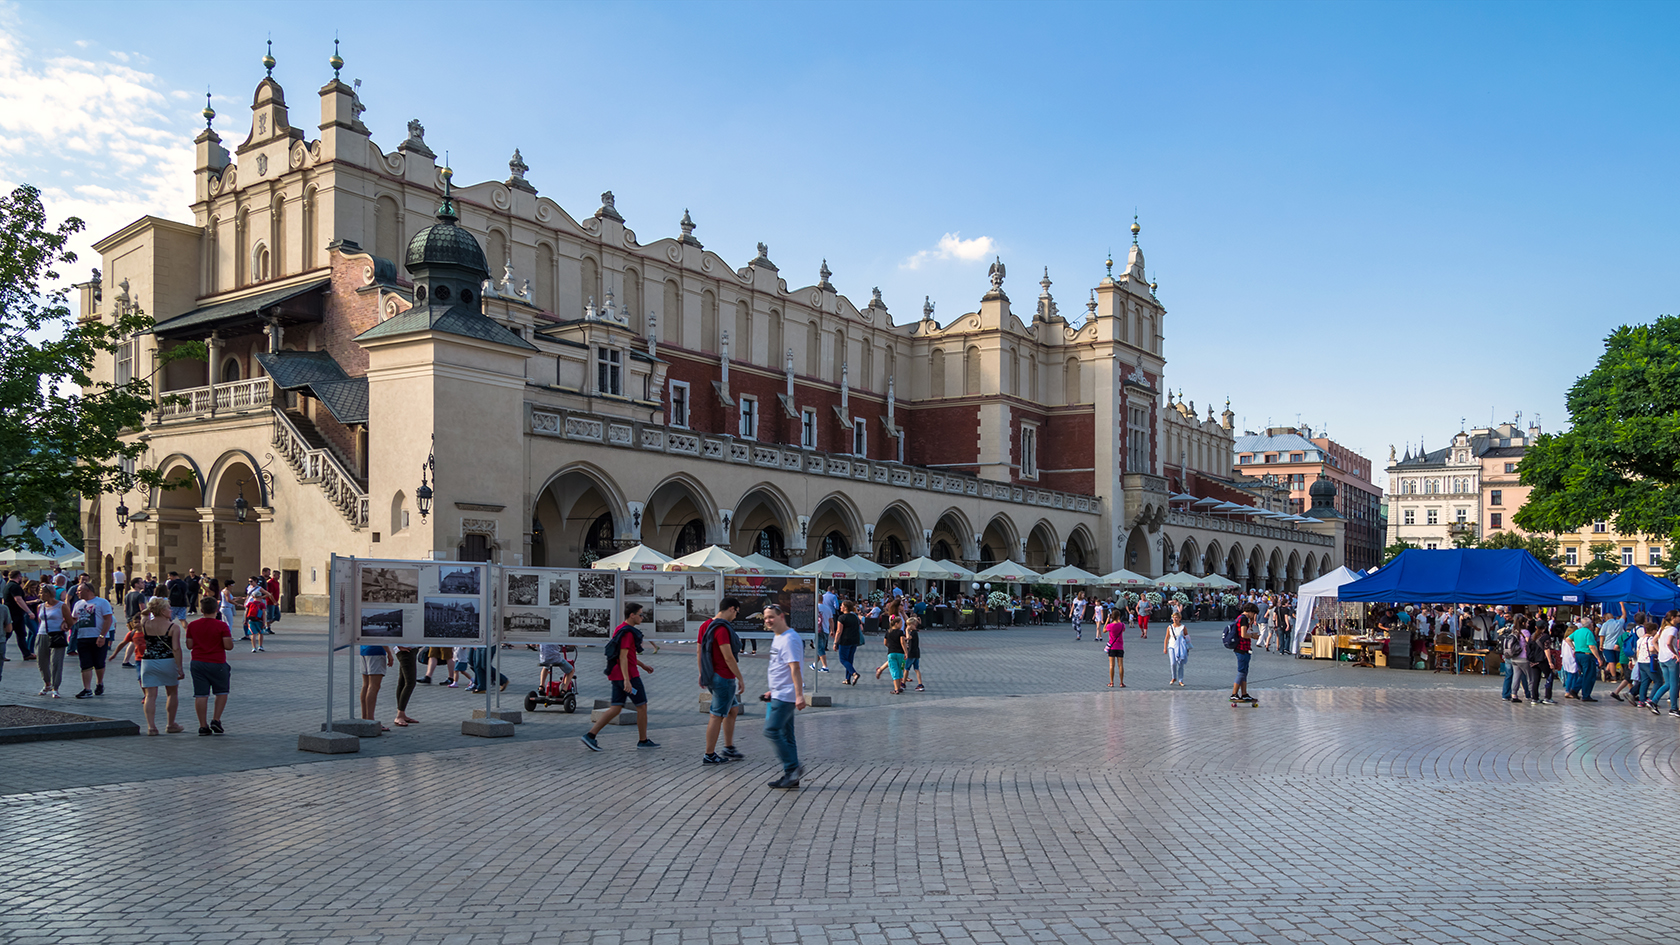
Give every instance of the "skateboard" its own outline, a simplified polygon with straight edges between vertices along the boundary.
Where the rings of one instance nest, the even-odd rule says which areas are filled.
[[[1230,699],[1231,707],[1237,707],[1246,703],[1250,708],[1257,708],[1259,704],[1257,699],[1244,700],[1235,698]]]

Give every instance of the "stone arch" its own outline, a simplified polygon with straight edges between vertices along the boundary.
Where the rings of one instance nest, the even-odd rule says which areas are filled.
[[[1247,573],[1247,557],[1240,543],[1234,542],[1227,553],[1226,560],[1226,569],[1223,575],[1240,585],[1245,585]]]
[[[920,519],[909,506],[901,501],[895,501],[884,508],[876,520],[870,539],[875,562],[886,564],[897,564],[925,553]]]
[[[1322,554],[1319,569],[1319,575],[1321,576],[1330,572],[1333,568],[1331,559],[1329,553]]]
[[[1298,551],[1291,550],[1285,565],[1284,591],[1292,593],[1298,588],[1301,578],[1300,570],[1301,560]]]
[[[974,560],[977,556],[977,549],[973,541],[974,530],[968,516],[957,507],[947,507],[934,522],[929,546],[929,556],[939,560],[947,560],[939,555],[947,555],[949,560],[962,561]]]
[[[1096,540],[1090,530],[1082,523],[1071,531],[1067,540],[1064,553],[1064,563],[1074,565],[1095,573],[1101,573],[1102,569],[1098,560]]]
[[[1048,570],[1059,566],[1061,562],[1061,542],[1053,525],[1046,519],[1041,518],[1032,527],[1028,534],[1024,565],[1030,568]]]
[[[943,349],[935,348],[930,356],[930,366],[929,375],[930,379],[929,398],[942,398],[946,396],[946,356]]]
[[[636,523],[627,503],[613,479],[593,464],[577,463],[562,468],[550,476],[536,492],[532,512],[532,528],[542,534],[540,542],[533,537],[531,559],[533,566],[576,567],[590,548],[592,530],[602,515],[608,516],[617,537],[627,539],[636,537]]]
[[[1250,550],[1248,564],[1248,579],[1247,584],[1250,589],[1259,589],[1264,588],[1267,576],[1266,569],[1266,558],[1261,548],[1257,545]]]
[[[247,470],[235,478],[247,478],[247,482],[254,480],[253,494],[245,496],[252,507],[270,507],[273,503],[273,497],[263,476],[255,473],[261,466],[252,454],[241,449],[227,451],[216,461],[206,478],[205,495],[220,497],[223,483],[229,480],[229,471],[242,464]]]
[[[1138,525],[1130,530],[1125,543],[1121,567],[1147,577],[1155,577],[1164,572],[1156,567],[1155,549],[1149,540],[1147,530],[1144,526]]]
[[[257,471],[260,467],[244,450],[225,453],[211,472],[206,504],[212,507],[213,524],[207,525],[205,538],[213,542],[212,554],[200,556],[205,563],[190,562],[188,566],[204,566],[223,576],[238,580],[257,574],[263,564],[262,538],[265,528],[257,509],[273,504],[262,478]],[[242,493],[250,506],[245,523],[238,523],[236,513],[237,501]]]
[[[814,506],[809,518],[807,541],[807,557],[814,560],[824,556],[824,542],[832,538],[835,546],[831,551],[841,550],[838,546],[844,543],[848,555],[869,551],[862,515],[853,500],[845,493],[831,492]]]
[[[982,378],[981,351],[978,346],[970,345],[966,350],[964,360],[964,395],[976,395],[982,393]]]
[[[774,527],[782,537],[783,551],[795,544],[793,539],[797,534],[797,519],[792,502],[781,489],[767,482],[761,482],[746,490],[734,505],[729,546],[735,553],[743,555],[752,554],[758,550],[757,541],[759,534],[767,528]]]
[[[1317,579],[1320,576],[1317,569],[1317,557],[1309,552],[1305,557],[1302,564],[1302,583],[1307,583]]]
[[[1178,564],[1179,570],[1194,573],[1201,570],[1203,563],[1195,537],[1191,536],[1185,539],[1179,549]]]
[[[160,486],[151,488],[148,506],[155,508],[161,506],[165,496],[171,495],[190,494],[194,500],[189,507],[198,507],[203,505],[206,481],[205,477],[196,461],[186,454],[177,452],[169,455],[159,462],[155,468],[166,476],[166,481],[175,481],[177,477],[170,475],[177,468],[182,468],[189,472],[192,481],[190,485],[172,489],[165,489]]]
[[[990,519],[981,534],[980,560],[988,566],[995,563],[1006,561],[1016,561],[1022,555],[1020,534],[1013,522],[1006,513],[999,512]],[[992,557],[988,559],[986,549],[991,549]]]
[[[1222,549],[1217,539],[1211,539],[1203,552],[1202,567],[1203,576],[1221,574],[1225,563]]]
[[[650,492],[641,521],[643,541],[647,541],[649,524],[654,528],[653,539],[647,543],[667,554],[673,554],[681,537],[686,541],[698,522],[699,539],[703,546],[711,544],[726,544],[728,540],[722,529],[718,507],[706,488],[694,477],[685,473],[679,473],[668,477]]]
[[[401,223],[401,211],[397,200],[389,194],[382,193],[375,199],[375,234],[373,255],[401,265],[403,258],[402,234],[400,229]]]
[[[600,282],[601,267],[596,259],[586,254],[580,259],[579,308],[580,317],[591,303],[598,312],[604,304],[604,299],[601,291]],[[490,264],[493,269],[496,264],[492,261]]]
[[[1281,548],[1274,547],[1267,559],[1266,572],[1266,589],[1276,591],[1282,590],[1285,581],[1284,566],[1284,560]]]
[[[490,226],[486,232],[486,241],[483,248],[486,254],[486,259],[490,273],[490,280],[493,285],[503,278],[510,255],[510,240],[504,229],[498,226]]]

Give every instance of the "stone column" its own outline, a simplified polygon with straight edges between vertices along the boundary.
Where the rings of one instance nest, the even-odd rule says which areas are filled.
[[[209,388],[210,410],[210,416],[214,417],[216,412],[216,398],[217,368],[222,348],[222,342],[219,335],[219,330],[213,330],[207,340],[207,383]]]

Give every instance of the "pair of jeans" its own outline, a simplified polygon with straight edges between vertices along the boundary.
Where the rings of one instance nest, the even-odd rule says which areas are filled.
[[[1184,672],[1187,661],[1187,657],[1175,657],[1170,657],[1172,678],[1172,682],[1182,682],[1184,678]]]
[[[399,712],[404,712],[417,684],[417,654],[413,649],[397,648],[395,652],[398,668],[398,677],[396,689],[396,703]]]
[[[1576,657],[1578,668],[1575,677],[1577,695],[1582,699],[1591,699],[1592,692],[1598,677],[1598,664],[1596,658],[1590,653],[1578,653]]]
[[[1655,662],[1650,660],[1636,662],[1636,670],[1639,678],[1634,686],[1633,695],[1636,702],[1644,702],[1649,694],[1655,691],[1658,685],[1656,681],[1659,675]]]
[[[796,703],[773,699],[767,705],[764,727],[764,734],[772,743],[783,768],[784,774],[791,774],[799,765],[795,735]]]
[[[1513,683],[1515,678],[1514,661],[1508,660],[1502,663],[1502,671],[1504,678],[1502,685],[1502,698],[1508,701],[1511,698],[1513,690]]]
[[[837,647],[838,656],[846,672],[848,680],[853,675],[858,675],[854,665],[855,654],[858,648],[857,646],[851,646],[843,645]]]
[[[1680,711],[1680,660],[1657,663],[1662,681],[1654,695],[1648,700],[1654,705],[1659,704],[1665,695],[1669,698],[1671,711]]]
[[[1511,660],[1506,663],[1507,667],[1506,698],[1516,697],[1532,700],[1536,699],[1531,682],[1532,677],[1529,662],[1525,660]]]
[[[1549,664],[1543,660],[1531,663],[1530,683],[1534,693],[1534,698],[1544,701],[1550,701],[1553,694],[1553,684],[1556,677],[1556,671],[1552,670]],[[1545,683],[1543,694],[1540,686],[1542,679]]]

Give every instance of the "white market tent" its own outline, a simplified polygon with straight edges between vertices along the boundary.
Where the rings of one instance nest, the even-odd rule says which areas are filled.
[[[885,566],[885,577],[895,580],[934,580],[938,581],[962,579],[961,569],[948,562],[938,561],[922,556],[898,564]]]
[[[1075,566],[1068,565],[1039,576],[1034,583],[1066,585],[1099,585],[1103,583],[1103,578]]]
[[[659,570],[674,559],[646,546],[639,544],[614,554],[598,559],[591,564],[592,568],[601,569],[636,571],[654,571]]]
[[[1154,586],[1161,588],[1201,588],[1210,586],[1206,579],[1182,572],[1175,572],[1162,575],[1153,581]]]
[[[662,570],[671,571],[701,570],[723,573],[753,574],[758,572],[755,565],[719,546],[714,545],[669,561],[662,566]]]
[[[754,553],[746,556],[742,559],[758,568],[759,574],[778,576],[792,575],[796,572],[793,567],[763,555]]]
[[[831,555],[798,568],[795,573],[830,580],[871,580],[882,576],[882,569],[870,562],[839,557]],[[868,567],[859,567],[860,563]]]
[[[1300,586],[1297,592],[1297,616],[1292,651],[1299,652],[1306,633],[1312,626],[1313,612],[1320,598],[1336,598],[1339,587],[1364,577],[1361,573],[1342,566],[1306,584]]]
[[[1019,584],[1037,583],[1040,576],[1037,572],[1018,563],[1010,561],[1003,561],[973,575],[974,581]]]
[[[1147,588],[1153,588],[1155,584],[1154,580],[1126,569],[1122,568],[1101,576],[1099,583],[1106,586],[1112,586],[1126,588],[1136,587]]]
[[[1222,575],[1214,574],[1210,574],[1204,579],[1207,583],[1207,587],[1219,589],[1240,589],[1241,585],[1234,581]]]

